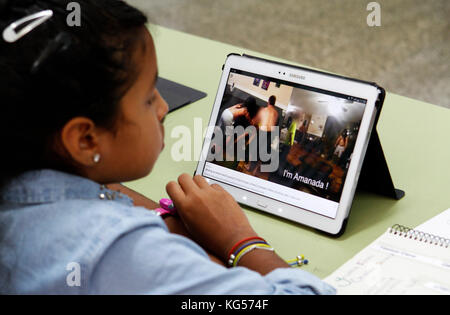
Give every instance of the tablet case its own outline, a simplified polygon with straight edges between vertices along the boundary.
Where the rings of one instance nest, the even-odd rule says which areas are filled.
[[[379,97],[375,105],[377,109],[377,115],[374,123],[373,130],[361,171],[357,188],[363,190],[374,193],[397,200],[402,199],[405,195],[405,191],[395,188],[384,153],[378,133],[376,128],[380,117],[386,94],[386,90],[375,83],[328,73],[303,67],[282,63],[248,55],[243,55],[232,53],[227,57],[234,55],[258,60],[290,67],[311,72],[328,75],[334,77],[371,85],[377,87],[379,91]],[[341,231],[332,237],[338,237],[344,234],[348,221],[348,216],[344,222]],[[324,233],[330,235],[332,234]]]
[[[202,92],[185,86],[163,78],[159,76],[157,83],[157,88],[162,97],[165,99],[169,106],[169,113],[177,109],[195,102],[207,96],[207,94]]]

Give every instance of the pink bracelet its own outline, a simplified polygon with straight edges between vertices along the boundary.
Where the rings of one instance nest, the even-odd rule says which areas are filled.
[[[160,204],[161,208],[154,209],[157,214],[158,215],[162,217],[172,215],[172,216],[177,214],[177,212],[176,208],[175,208],[172,200],[165,198],[160,200]]]

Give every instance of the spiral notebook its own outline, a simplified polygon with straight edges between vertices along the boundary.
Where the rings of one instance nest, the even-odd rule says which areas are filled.
[[[411,229],[400,225],[395,225],[379,238],[363,250],[323,281],[335,287],[339,295],[450,295],[450,241],[449,237],[450,225],[450,209],[444,213],[415,229]],[[442,235],[437,234],[442,231]]]

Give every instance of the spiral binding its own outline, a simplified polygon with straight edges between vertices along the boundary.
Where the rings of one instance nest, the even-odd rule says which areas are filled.
[[[399,236],[415,240],[421,242],[427,243],[438,246],[448,248],[450,247],[450,239],[446,239],[435,235],[426,233],[416,230],[397,224],[389,229],[389,232]]]

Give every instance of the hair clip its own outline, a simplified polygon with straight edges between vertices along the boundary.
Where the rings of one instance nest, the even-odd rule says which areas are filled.
[[[23,37],[32,31],[40,25],[44,23],[53,16],[53,10],[45,10],[28,16],[10,24],[3,32],[3,38],[6,42],[11,43],[15,42]],[[28,23],[29,25],[23,26]]]

